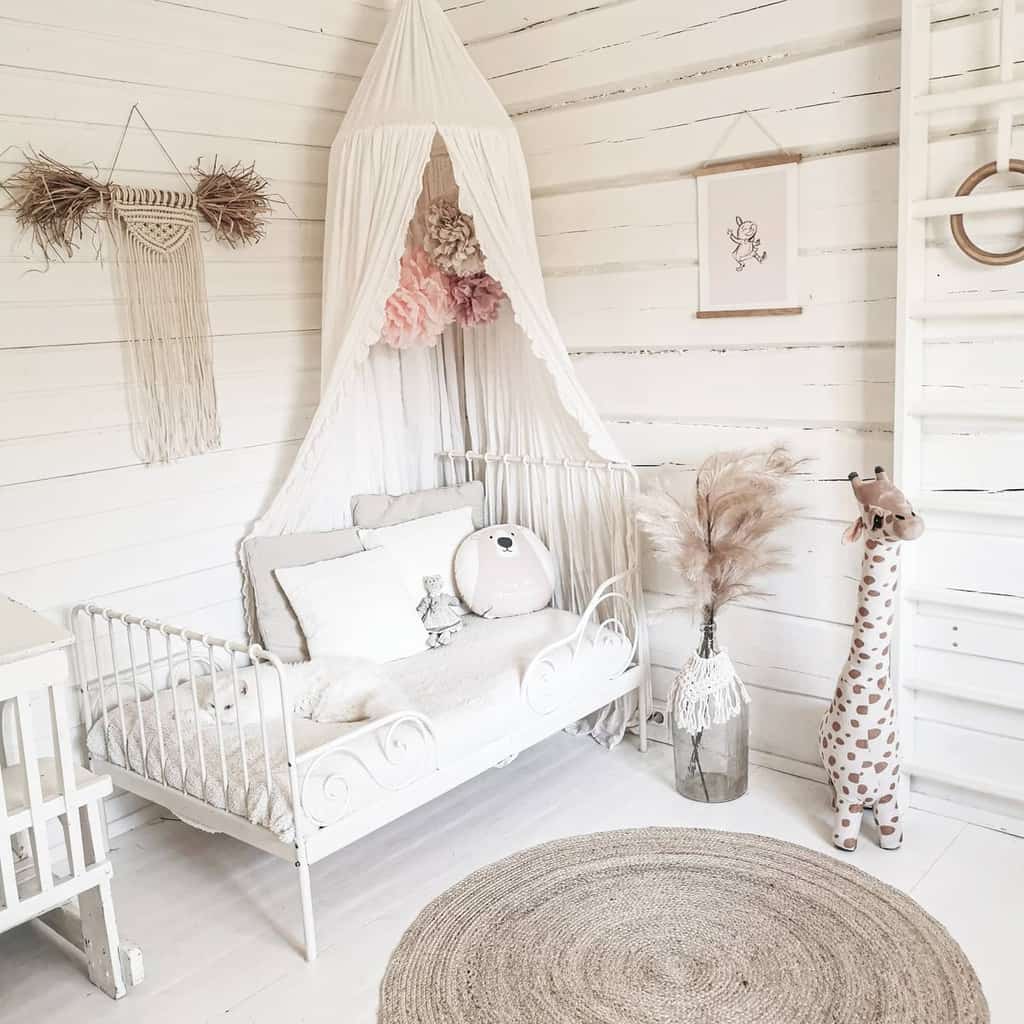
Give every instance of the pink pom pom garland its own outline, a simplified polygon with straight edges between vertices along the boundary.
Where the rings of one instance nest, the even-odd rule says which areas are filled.
[[[431,347],[436,344],[446,328],[456,318],[449,277],[436,268],[422,248],[412,247],[402,258],[399,286],[389,299],[385,308],[385,323],[381,340],[395,348]]]
[[[495,321],[500,313],[501,304],[506,297],[499,282],[485,272],[471,276],[450,279],[450,291],[455,317],[463,327],[479,326]]]

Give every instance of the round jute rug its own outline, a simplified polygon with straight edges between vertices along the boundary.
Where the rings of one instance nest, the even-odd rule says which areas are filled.
[[[985,1024],[990,1017],[978,980],[960,948],[942,927],[909,898],[850,865],[794,845],[763,837],[702,830],[648,829],[576,837],[530,849],[477,872],[442,895],[422,912],[394,952],[382,986],[380,1024],[769,1024]]]

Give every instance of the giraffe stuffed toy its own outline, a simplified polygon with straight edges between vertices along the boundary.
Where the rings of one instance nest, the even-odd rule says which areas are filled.
[[[924,524],[900,490],[895,487],[882,467],[876,467],[874,480],[864,481],[854,472],[849,478],[862,512],[843,538],[850,543],[864,536],[864,550],[851,648],[834,697],[820,728],[821,758],[831,786],[835,816],[833,842],[839,849],[853,851],[857,847],[863,811],[872,808],[879,831],[879,844],[886,851],[900,848],[903,836],[899,807],[900,744],[893,687],[890,675],[890,652],[895,616],[901,543],[918,539],[924,533]]]

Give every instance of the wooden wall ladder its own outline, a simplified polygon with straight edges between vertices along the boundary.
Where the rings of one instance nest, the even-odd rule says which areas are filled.
[[[1002,516],[998,532],[1017,531],[1024,509],[970,494],[946,496],[925,490],[923,477],[924,441],[931,424],[954,423],[976,430],[1024,428],[1022,403],[936,402],[927,398],[924,383],[927,339],[962,336],[969,330],[984,338],[996,320],[1024,320],[1024,300],[980,298],[930,300],[927,293],[928,221],[955,215],[1024,209],[1024,188],[947,197],[929,196],[929,148],[933,115],[967,109],[990,117],[996,126],[994,155],[999,171],[1009,170],[1014,113],[1024,109],[1024,79],[1014,78],[1014,30],[1016,0],[1002,0],[999,12],[999,81],[966,88],[935,91],[932,84],[933,13],[940,0],[903,0],[901,52],[900,193],[896,364],[895,469],[899,485],[924,516],[952,517],[961,531],[982,534]],[[905,546],[899,635],[894,653],[894,672],[899,686],[906,772],[916,789],[929,784],[1024,805],[1024,787],[1016,780],[1008,786],[944,771],[917,758],[914,746],[917,695],[935,693],[964,698],[968,688],[933,682],[915,675],[915,619],[926,606],[934,614],[983,618],[1024,626],[1024,599],[920,585],[916,546]],[[969,700],[1024,711],[1024,687],[1016,700],[986,692],[982,686],[969,690]]]

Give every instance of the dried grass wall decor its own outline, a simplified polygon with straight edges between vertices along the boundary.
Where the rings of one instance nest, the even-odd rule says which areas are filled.
[[[250,165],[223,166],[216,157],[209,172],[196,165],[193,184],[183,175],[137,106],[133,106],[122,132],[106,183],[41,153],[29,151],[23,167],[0,185],[9,195],[20,225],[30,235],[46,261],[69,259],[82,242],[86,226],[95,229],[106,222],[116,247],[119,278],[128,312],[131,376],[130,404],[137,452],[147,462],[163,462],[219,448],[221,441],[200,230],[201,219],[209,225],[218,240],[233,247],[259,243],[275,198],[270,195],[268,182]],[[185,185],[184,191],[126,187],[111,181],[131,121],[137,114]]]

